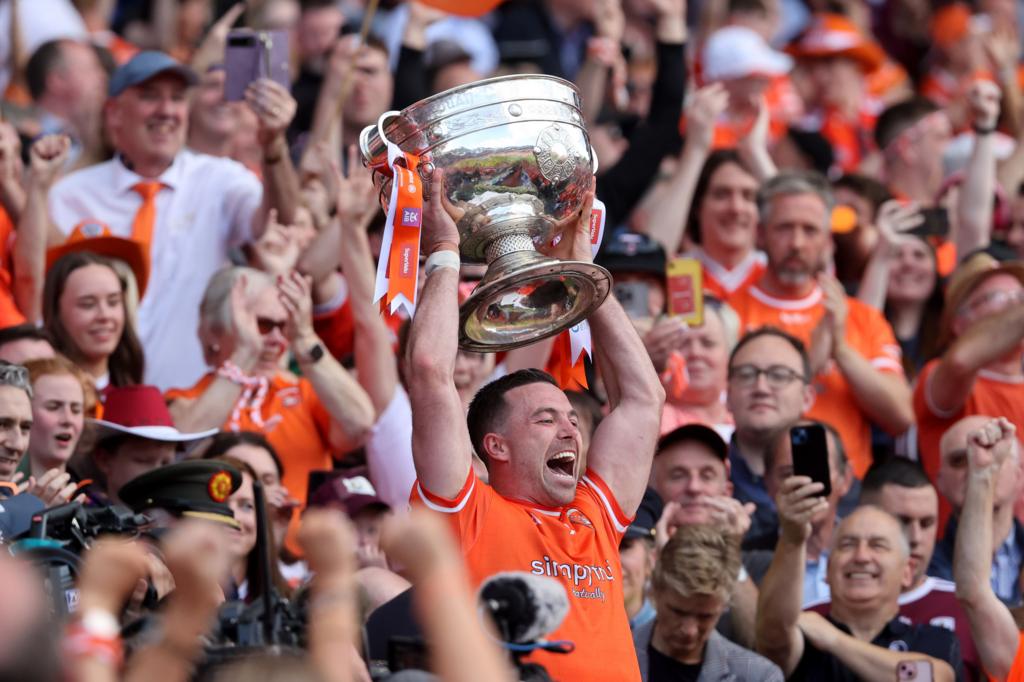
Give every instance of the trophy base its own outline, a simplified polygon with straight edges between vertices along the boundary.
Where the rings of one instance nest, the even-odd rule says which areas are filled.
[[[501,352],[527,345],[554,335],[582,321],[602,304],[609,293],[612,279],[607,269],[592,263],[556,260],[533,250],[512,252],[501,256],[490,263],[486,275],[460,309],[460,349],[477,352]]]

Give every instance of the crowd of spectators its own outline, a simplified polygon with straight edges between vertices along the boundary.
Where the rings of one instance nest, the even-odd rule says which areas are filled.
[[[1024,6],[1003,0],[224,0],[0,0],[0,680],[102,682],[121,680],[558,680],[572,682],[827,680],[1024,680],[1024,70]],[[484,273],[459,259],[460,232],[441,197],[445,168],[425,177],[416,314],[387,311],[373,298],[388,205],[359,153],[360,133],[388,112],[492,76],[557,76],[574,83],[597,168],[592,186],[573,188],[583,204],[548,255],[602,265],[614,276],[613,294],[588,317],[594,350],[569,382],[553,339],[496,354],[459,349],[460,308]],[[680,261],[700,272],[699,320],[674,315]],[[261,74],[243,81],[226,55],[241,43],[262,46]],[[604,243],[591,252],[591,204],[604,203]],[[800,436],[822,434],[809,456]]]

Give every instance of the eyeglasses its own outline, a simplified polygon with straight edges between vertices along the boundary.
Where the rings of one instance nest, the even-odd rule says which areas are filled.
[[[1011,305],[1024,302],[1024,288],[1015,290],[997,290],[989,292],[960,308],[959,314],[971,320],[975,319],[983,310],[1000,311]]]
[[[259,333],[264,336],[269,334],[276,329],[285,334],[287,322],[270,319],[271,318],[258,317],[256,321]]]
[[[772,365],[763,369],[753,365],[747,364],[730,368],[729,379],[737,385],[744,388],[754,386],[763,373],[770,388],[777,389],[783,389],[795,380],[806,382],[806,377],[788,367],[780,365]]]

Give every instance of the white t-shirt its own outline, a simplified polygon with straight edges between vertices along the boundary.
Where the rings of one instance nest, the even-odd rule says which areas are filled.
[[[252,239],[252,219],[262,200],[262,186],[257,176],[235,161],[184,150],[158,179],[167,186],[158,193],[148,285],[138,311],[138,333],[146,355],[146,381],[163,389],[192,386],[206,370],[197,334],[199,305],[210,277],[228,262],[228,250]],[[127,169],[118,158],[70,174],[56,184],[50,194],[49,211],[58,228],[67,235],[81,220],[92,219],[107,224],[114,236],[131,237],[132,224],[143,199],[131,187],[144,178]]]

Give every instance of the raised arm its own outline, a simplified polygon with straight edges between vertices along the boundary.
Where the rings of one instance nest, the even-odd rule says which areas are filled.
[[[256,81],[249,86],[245,94],[246,101],[256,114],[258,121],[258,138],[263,150],[262,174],[263,178],[263,197],[261,207],[253,217],[252,232],[254,238],[258,238],[266,224],[266,216],[271,208],[276,209],[282,224],[294,224],[296,211],[300,198],[300,187],[298,177],[291,159],[285,131],[295,115],[297,104],[287,89],[272,80],[265,78]]]
[[[337,453],[351,451],[362,444],[374,422],[376,414],[370,398],[355,379],[330,353],[323,351],[324,345],[313,329],[311,312],[312,304],[310,285],[306,277],[294,272],[288,276],[280,277],[277,286],[280,300],[289,314],[289,339],[292,351],[298,361],[304,377],[311,383],[316,394],[331,419],[330,443]],[[321,350],[320,357],[312,356],[309,351],[319,346]]]
[[[609,295],[603,304],[589,319],[595,351],[597,368],[606,385],[611,411],[596,430],[588,454],[588,468],[594,470],[610,487],[623,513],[631,517],[639,505],[646,487],[659,429],[665,394],[645,348],[625,312],[613,296]],[[589,192],[579,219],[574,222],[572,239],[563,239],[567,250],[557,255],[587,262],[591,261],[589,224],[593,194]]]
[[[408,346],[409,389],[413,418],[413,455],[418,481],[427,492],[450,499],[455,498],[465,483],[471,466],[472,450],[463,407],[454,383],[454,369],[457,352],[459,315],[458,306],[458,268],[442,265],[427,275],[410,328]],[[429,196],[424,203],[422,238],[422,252],[428,255],[448,251],[453,264],[458,264],[459,235],[455,224],[442,205],[441,194],[442,173],[436,170],[431,179]]]
[[[348,288],[348,296],[355,324],[354,349],[359,384],[370,394],[377,416],[390,404],[399,380],[396,360],[393,352],[390,332],[373,300],[375,274],[372,254],[366,229],[379,210],[376,203],[376,191],[367,171],[358,162],[358,151],[352,144],[348,151],[348,175],[344,177],[336,166],[331,169],[338,190],[336,218],[341,238],[341,247],[337,251]]]
[[[971,120],[975,131],[972,150],[965,172],[964,182],[957,201],[953,235],[958,261],[972,252],[989,244],[993,213],[993,197],[996,185],[996,164],[993,134],[999,117],[1000,103],[1000,92],[998,86],[988,80],[978,80],[971,87],[969,98]]]
[[[811,531],[811,519],[817,514],[827,509],[827,501],[820,495],[824,487],[805,476],[793,476],[784,480],[776,500],[780,524],[779,537],[771,563],[761,583],[757,607],[756,640],[757,651],[776,663],[787,677],[793,673],[803,655],[805,642],[799,623],[803,599],[803,579],[806,561],[806,543]]]
[[[832,357],[849,384],[858,407],[872,421],[893,435],[902,434],[913,422],[912,392],[902,372],[885,371],[846,342],[845,328],[848,306],[847,297],[841,285],[833,276],[822,274],[819,279],[824,295],[825,315],[821,323],[831,325]]]
[[[896,255],[896,249],[903,239],[902,233],[920,224],[924,219],[915,203],[904,205],[898,199],[885,202],[879,209],[875,221],[879,236],[879,240],[868,262],[857,293],[857,299],[881,312],[884,312],[891,264]]]
[[[647,229],[648,235],[662,245],[668,254],[676,254],[680,250],[695,189],[703,167],[710,151],[715,121],[728,105],[728,94],[721,84],[712,84],[696,91],[686,108],[686,136],[684,146],[676,169],[668,183],[668,189],[664,194],[664,201],[659,202],[652,207]]]
[[[21,158],[21,146],[20,139],[16,130],[13,126],[5,121],[0,120],[0,205],[6,212],[13,223],[18,223],[25,200],[25,193],[22,184],[23,166]]]
[[[924,387],[929,406],[934,410],[947,414],[957,412],[962,408],[971,392],[979,370],[1017,348],[1024,337],[1024,304],[1018,303],[1008,309],[971,325],[952,345],[945,353]],[[949,311],[953,316],[958,315],[958,311]]]
[[[860,679],[871,680],[895,680],[898,664],[903,661],[926,661],[931,663],[935,682],[954,682],[956,675],[952,666],[946,661],[915,652],[892,650],[863,641],[841,631],[818,613],[806,612],[799,616],[799,626],[803,635],[820,650],[829,652],[838,659]]]
[[[1009,458],[1016,458],[1015,429],[1004,417],[990,422],[968,437],[968,469],[966,493],[956,538],[953,566],[957,597],[966,612],[983,667],[993,679],[1002,680],[1007,678],[1018,647],[1019,632],[1011,612],[995,595],[989,579],[992,569],[992,523],[995,483],[1003,462]]]
[[[48,207],[49,191],[67,160],[71,139],[64,135],[48,135],[37,140],[31,148],[25,207],[18,225],[13,257],[14,269],[13,293],[19,309],[28,321],[35,322],[42,318],[42,295],[45,276],[45,254],[48,234],[57,228],[52,227]]]

